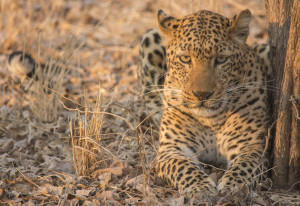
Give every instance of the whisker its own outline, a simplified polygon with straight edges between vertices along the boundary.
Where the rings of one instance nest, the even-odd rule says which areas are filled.
[[[268,87],[268,86],[266,87],[256,86],[252,84],[250,85],[246,85],[238,86],[225,89],[229,92],[237,91],[239,90],[251,88],[255,89],[264,88],[269,91],[278,91],[276,92],[280,91],[280,90],[274,87]]]
[[[236,84],[237,84],[244,81],[249,79],[249,80],[253,78],[254,77],[244,77],[243,79],[232,82],[232,83],[227,85],[227,87],[236,86]],[[274,79],[270,80],[265,80],[264,83],[269,83],[275,81]],[[253,83],[262,83],[260,82],[250,82]]]

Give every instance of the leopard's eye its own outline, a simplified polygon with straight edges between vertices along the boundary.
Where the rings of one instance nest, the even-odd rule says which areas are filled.
[[[180,61],[186,64],[192,63],[191,62],[191,57],[190,56],[182,55],[183,56],[179,56]]]
[[[219,65],[220,64],[224,64],[228,59],[228,57],[220,56],[221,57],[216,57],[215,60],[214,65],[215,67]]]

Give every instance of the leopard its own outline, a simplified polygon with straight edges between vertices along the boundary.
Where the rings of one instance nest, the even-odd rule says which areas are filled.
[[[270,121],[270,113],[268,103],[267,85],[270,74],[270,53],[268,44],[258,45],[251,47],[246,44],[249,33],[249,26],[251,19],[251,11],[247,8],[231,18],[226,17],[208,10],[201,10],[181,18],[177,18],[166,14],[163,10],[159,10],[157,16],[158,28],[147,31],[140,41],[140,55],[141,65],[138,71],[138,75],[141,87],[141,94],[144,98],[146,107],[152,115],[153,119],[159,126],[159,146],[155,169],[158,176],[169,185],[177,189],[179,193],[195,203],[210,201],[220,194],[222,196],[239,191],[243,186],[253,191],[261,180],[267,164],[265,156],[268,126]],[[204,169],[206,165],[220,166],[225,164],[226,168],[222,177],[215,181]]]
[[[165,47],[162,43],[163,36],[158,28],[154,28],[147,31],[142,37],[140,43],[140,47],[139,51],[140,55],[140,65],[138,71],[138,76],[139,84],[141,88],[141,95],[143,99],[145,104],[143,105],[145,110],[148,111],[148,117],[152,119],[155,126],[159,125],[162,113],[163,92],[164,82],[164,77],[167,71],[165,53]],[[259,57],[263,59],[269,79],[271,78],[270,59],[270,48],[269,44],[263,43],[261,44],[256,44],[251,47],[256,53]]]

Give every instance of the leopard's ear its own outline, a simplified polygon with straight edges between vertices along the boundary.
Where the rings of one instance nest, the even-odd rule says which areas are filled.
[[[159,28],[162,32],[164,34],[167,36],[171,37],[172,35],[172,31],[178,28],[179,24],[179,20],[173,17],[166,14],[163,10],[159,10],[158,13],[158,24]]]
[[[246,41],[249,34],[249,26],[251,19],[251,14],[250,10],[247,9],[242,11],[239,14],[231,19],[230,22],[232,22],[231,26],[229,28],[229,33],[231,38],[236,42],[241,45],[244,45]]]

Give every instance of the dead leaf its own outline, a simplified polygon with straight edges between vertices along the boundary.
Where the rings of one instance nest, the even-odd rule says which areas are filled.
[[[75,198],[73,199],[68,199],[65,201],[65,205],[79,205],[78,202],[79,204],[79,199]]]
[[[153,196],[148,196],[144,198],[141,202],[145,205],[147,206],[158,205],[162,205],[161,203],[156,196],[152,195]]]
[[[96,195],[97,197],[102,198],[113,199],[113,195],[112,191],[103,191],[100,193],[97,192]]]
[[[129,204],[130,205],[135,205],[140,202],[141,202],[141,198],[133,197],[134,198],[125,199],[125,203]]]
[[[12,157],[17,159],[20,160],[30,159],[31,156],[28,155],[22,152],[20,152],[16,150],[15,152],[14,150],[11,154]]]
[[[60,172],[64,172],[71,173],[74,171],[73,165],[72,163],[68,161],[64,161],[56,157],[52,157],[47,155],[43,155],[43,157],[45,161],[45,163],[42,163],[48,165],[48,169],[53,170]]]
[[[93,202],[92,202],[88,200],[84,201],[85,202],[81,205],[84,206],[93,206],[94,205]]]
[[[76,190],[76,197],[78,195],[85,196],[89,196],[89,192],[90,194],[91,190]]]
[[[33,201],[35,200],[30,199],[25,203],[22,205],[27,206],[34,206],[37,204]]]
[[[22,112],[23,118],[26,119],[30,117],[30,113],[29,110],[25,110],[23,111]]]
[[[0,150],[1,150],[1,153],[3,153],[11,151],[14,147],[14,140],[9,140],[4,144],[3,144]]]
[[[16,140],[20,140],[25,139],[27,134],[28,134],[28,130],[27,132],[26,129],[22,128],[11,128],[6,130],[6,134],[7,138]]]
[[[107,173],[109,172],[101,174],[98,176],[98,179],[102,182],[100,183],[104,183],[106,186],[111,179],[111,173]]]
[[[183,206],[184,204],[184,196],[180,196],[179,198],[167,198],[166,201],[166,205],[173,206]]]
[[[269,198],[275,202],[279,202],[281,199],[279,195],[275,194],[273,195]]]
[[[86,197],[82,195],[77,194],[79,195],[77,195],[76,193],[76,198],[80,200],[87,200],[87,197]]]
[[[84,185],[79,183],[79,184],[76,185],[76,186],[84,189],[88,187]]]
[[[15,186],[15,190],[20,193],[25,194],[29,194],[33,189],[32,187],[26,184],[16,184]]]
[[[55,195],[53,196],[57,196],[62,195],[63,189],[63,187],[55,186],[54,186],[50,184],[47,183],[39,187],[39,190],[38,188],[37,194],[41,194],[45,196],[49,196],[48,197]]]
[[[128,186],[141,192],[142,192],[144,188],[144,183],[143,185],[144,179],[144,175],[142,175],[144,174],[140,175],[127,181],[126,184],[126,186]]]
[[[121,167],[113,167],[115,168],[110,168],[110,172],[115,175],[118,175],[116,176],[122,175],[123,168]]]

